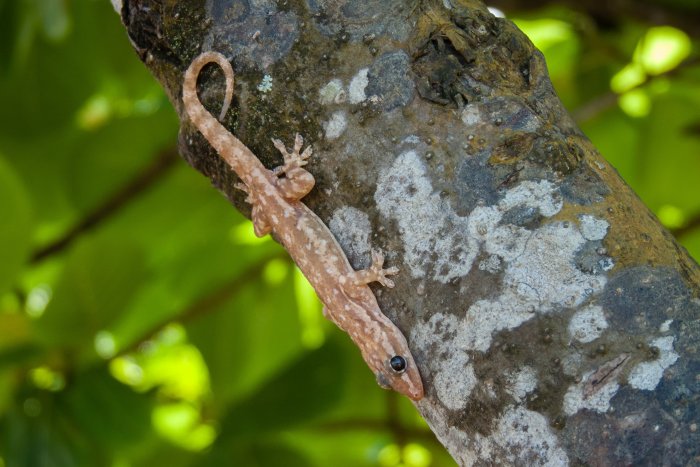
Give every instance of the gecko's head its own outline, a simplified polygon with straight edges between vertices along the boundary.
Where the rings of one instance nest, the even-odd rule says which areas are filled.
[[[392,389],[408,397],[413,400],[420,400],[424,395],[424,391],[420,374],[417,366],[408,348],[404,338],[400,336],[399,342],[393,343],[389,337],[389,342],[385,342],[381,351],[375,353],[370,364],[376,376],[377,381],[380,386],[387,389]]]

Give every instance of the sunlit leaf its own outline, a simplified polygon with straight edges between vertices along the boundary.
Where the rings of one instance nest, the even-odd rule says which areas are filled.
[[[27,258],[31,244],[32,210],[26,190],[21,180],[0,155],[0,270],[0,294],[12,286],[23,264]]]
[[[628,115],[632,117],[643,117],[649,114],[651,110],[651,100],[647,93],[642,89],[635,89],[622,94],[619,98],[618,102],[622,110]]]
[[[210,425],[201,422],[199,409],[191,404],[184,402],[163,404],[156,407],[153,412],[153,424],[158,433],[172,442],[185,448],[194,451],[200,451],[209,446],[215,438],[216,434],[215,429]]]
[[[686,33],[678,29],[668,26],[651,27],[640,42],[635,52],[634,58],[636,62],[643,66],[644,70],[653,75],[665,72],[674,68],[686,58],[690,54],[691,48],[691,44],[690,39]]]
[[[643,68],[639,64],[631,63],[626,66],[612,77],[610,86],[613,91],[620,93],[627,91],[636,87],[645,82],[646,78],[646,75]]]

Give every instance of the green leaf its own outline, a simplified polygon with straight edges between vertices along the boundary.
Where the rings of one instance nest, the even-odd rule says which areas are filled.
[[[31,207],[28,196],[21,181],[4,159],[0,155],[0,207],[0,295],[11,286],[27,258],[32,239],[32,218]]]
[[[640,135],[640,144],[638,148],[644,186],[640,191],[640,196],[654,212],[662,205],[672,205],[685,210],[689,214],[700,210],[700,196],[698,196],[698,174],[700,174],[700,138],[689,130],[700,121],[700,93],[696,88],[686,85],[681,81],[672,82],[666,92],[661,92],[652,99],[652,111],[642,123]]]
[[[24,365],[30,362],[37,360],[44,355],[44,349],[34,344],[26,343],[0,350],[0,370],[2,370],[16,366]]]
[[[86,238],[75,246],[68,256],[64,270],[44,314],[36,322],[36,331],[45,343],[53,345],[66,345],[83,350],[87,347],[91,348],[97,332],[109,326],[117,315],[124,312],[132,297],[145,280],[145,268],[142,250],[126,241],[104,235]]]
[[[251,443],[232,443],[213,450],[201,461],[194,464],[200,467],[231,465],[239,465],[249,467],[305,467],[313,465],[302,453],[293,447],[279,442],[255,442]]]
[[[240,400],[230,408],[222,420],[220,436],[216,443],[226,442],[234,438],[255,438],[264,434],[290,428],[310,421],[328,411],[340,398],[344,390],[346,358],[338,345],[332,341],[317,350],[307,353],[258,388],[250,397]]]
[[[191,342],[199,348],[209,368],[212,388],[222,402],[244,397],[252,392],[286,365],[290,364],[303,350],[301,343],[301,328],[296,307],[290,266],[285,281],[274,286],[259,283],[260,279],[254,276],[241,275],[227,287],[236,288],[236,295],[186,326]]]
[[[60,396],[57,405],[58,411],[67,419],[72,421],[95,450],[106,448],[114,453],[122,454],[122,450],[134,450],[139,444],[148,442],[153,435],[151,424],[151,409],[153,405],[150,395],[138,393],[116,381],[105,368],[97,368],[80,374]]]
[[[59,418],[53,412],[53,401],[35,397],[26,397],[15,407],[8,414],[0,425],[0,451],[5,464],[9,467],[19,466],[26,467],[72,467],[80,464],[81,453],[74,443],[74,439]]]
[[[158,112],[149,115],[115,119],[92,131],[81,133],[79,142],[66,163],[64,180],[69,181],[65,188],[70,200],[75,207],[82,211],[94,209],[97,204],[110,197],[149,165],[165,147],[173,145],[177,135],[177,121],[173,111],[168,108],[163,108]],[[139,145],[134,145],[133,141],[141,141]]]

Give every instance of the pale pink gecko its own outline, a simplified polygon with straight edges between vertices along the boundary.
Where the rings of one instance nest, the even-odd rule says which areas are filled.
[[[324,315],[349,334],[382,387],[392,388],[414,400],[422,399],[424,393],[421,377],[403,334],[381,311],[373,293],[367,284],[375,281],[392,288],[394,283],[385,276],[398,273],[398,268],[383,269],[383,254],[372,250],[372,264],[368,270],[355,271],[333,235],[320,218],[299,200],[313,189],[315,181],[312,175],[303,168],[312,152],[309,145],[302,153],[303,138],[297,134],[293,151],[289,152],[279,140],[271,140],[284,157],[284,165],[271,170],[266,169],[256,156],[203,107],[197,95],[196,84],[199,73],[205,65],[214,62],[223,69],[226,79],[226,92],[220,120],[225,116],[233,95],[234,74],[230,63],[221,53],[205,52],[198,56],[187,69],[183,85],[183,104],[191,121],[243,182],[238,187],[248,193],[247,201],[252,204],[252,217],[255,234],[260,237],[272,232],[283,245],[315,290],[324,305]]]

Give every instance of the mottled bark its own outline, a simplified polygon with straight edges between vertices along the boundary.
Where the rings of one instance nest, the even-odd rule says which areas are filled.
[[[125,0],[120,12],[137,53],[164,86],[182,119],[180,149],[187,162],[204,174],[244,212],[249,211],[233,175],[184,116],[180,98],[182,74],[192,59],[205,49],[225,53],[236,70],[235,110],[225,124],[270,167],[281,163],[270,137],[291,141],[299,131],[316,147],[308,167],[318,184],[305,201],[330,226],[356,268],[368,266],[370,246],[387,252],[387,264],[401,267],[395,290],[376,290],[382,309],[406,334],[423,376],[427,397],[415,405],[459,464],[577,465],[650,464],[686,465],[700,461],[697,398],[700,387],[700,360],[698,355],[700,274],[698,268],[579,131],[558,100],[548,79],[543,57],[509,21],[491,16],[479,2],[468,0],[406,2],[399,0],[248,0],[193,2]],[[216,116],[221,105],[223,84],[219,71],[206,70],[200,80],[200,97]]]

